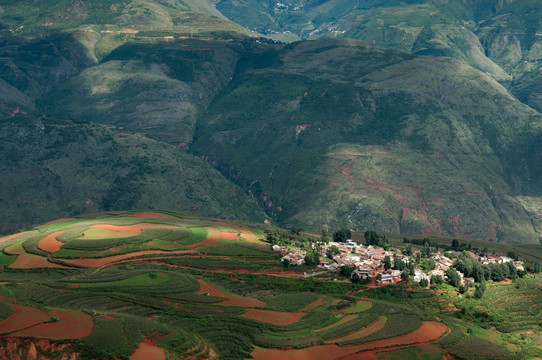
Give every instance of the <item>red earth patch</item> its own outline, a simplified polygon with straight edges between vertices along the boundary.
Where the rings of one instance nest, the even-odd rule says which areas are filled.
[[[60,250],[61,246],[65,244],[57,239],[58,236],[64,232],[62,231],[59,232],[56,232],[52,234],[48,235],[40,240],[38,244],[38,247],[45,251],[49,252],[50,253],[54,253]]]
[[[94,326],[92,316],[82,312],[74,310],[68,310],[55,309],[47,311],[52,318],[59,319],[56,322],[40,324],[20,331],[14,334],[16,336],[27,336],[40,338],[57,339],[75,339],[84,337],[90,335]]]
[[[43,311],[30,306],[15,304],[11,304],[14,310],[12,314],[7,318],[1,321],[0,322],[0,333],[9,333],[21,329],[27,328],[31,326],[43,323],[51,319],[49,315]]]
[[[267,304],[264,302],[254,298],[243,297],[238,295],[232,294],[227,294],[222,291],[204,280],[198,279],[198,281],[200,284],[200,289],[194,293],[198,294],[202,294],[207,293],[213,296],[218,297],[226,298],[229,299],[215,304],[218,305],[232,306],[253,307],[265,307]]]
[[[245,313],[241,316],[243,317],[255,320],[269,323],[279,325],[285,325],[294,323],[298,321],[305,314],[302,312],[284,312],[267,310],[251,309]]]

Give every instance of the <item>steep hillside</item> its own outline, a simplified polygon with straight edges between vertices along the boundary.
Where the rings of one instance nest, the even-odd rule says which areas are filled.
[[[519,102],[489,76],[459,62],[425,57],[417,57],[371,47],[355,41],[320,40],[293,44],[276,50],[274,61],[262,64],[256,61],[242,63],[243,73],[238,75],[225,94],[202,115],[194,150],[216,162],[223,172],[260,198],[262,203],[280,223],[297,223],[312,227],[378,228],[408,233],[460,234],[496,240],[538,242],[530,220],[520,203],[511,196],[518,188],[510,185],[524,178],[510,171],[520,156],[525,161],[526,154],[518,151],[526,137],[538,134],[541,116]]]
[[[20,116],[0,123],[0,176],[1,180],[0,193],[1,210],[0,232],[6,233],[31,224],[64,216],[102,211],[138,208],[170,208],[195,211],[212,216],[225,216],[238,219],[252,219],[261,223],[266,216],[246,194],[203,161],[173,146],[151,140],[140,135],[94,125],[75,124],[69,121],[44,120]]]
[[[327,0],[323,1],[301,0],[282,2],[248,0],[240,2],[220,1],[216,7],[229,18],[245,26],[270,36],[286,40],[297,39],[311,39],[324,37],[339,38],[356,38],[379,46],[415,54],[452,57],[464,61],[506,83],[520,100],[537,109],[542,111],[541,99],[540,63],[542,56],[542,8],[537,0],[516,1],[460,0],[441,1],[436,0],[388,1]]]

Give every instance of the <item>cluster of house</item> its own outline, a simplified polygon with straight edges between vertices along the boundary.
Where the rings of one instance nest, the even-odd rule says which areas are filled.
[[[326,244],[321,244],[319,250],[324,260],[317,266],[330,272],[338,272],[342,266],[347,266],[354,269],[352,276],[357,276],[361,279],[365,279],[368,277],[374,278],[381,283],[393,283],[401,280],[401,270],[384,270],[383,263],[386,256],[390,257],[392,264],[394,260],[394,252],[384,250],[383,248],[371,246],[364,246],[348,239],[346,242],[330,242]],[[453,264],[453,260],[447,257],[442,252],[438,252],[432,255],[436,265],[435,269],[427,273],[416,267],[413,276],[413,280],[418,282],[424,279],[429,281],[432,276],[437,276],[447,280],[445,273]],[[273,250],[282,252],[284,254],[280,261],[288,261],[290,265],[300,265],[304,263],[306,252],[302,250],[290,249],[284,246],[273,245]],[[474,257],[478,258],[481,263],[487,265],[487,264],[512,262],[517,269],[523,270],[523,262],[514,260],[508,257],[502,256],[493,256],[487,255],[483,257],[471,252]],[[332,260],[327,258],[327,251],[332,247],[337,247],[340,253],[334,255]],[[465,277],[462,273],[458,271],[462,284],[475,281],[474,279]],[[407,265],[410,259],[406,256],[402,256],[402,259]],[[453,254],[458,256],[460,252]]]

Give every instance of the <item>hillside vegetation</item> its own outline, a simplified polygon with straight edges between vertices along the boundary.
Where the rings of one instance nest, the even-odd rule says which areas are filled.
[[[393,48],[392,43],[373,41],[368,34],[362,36],[366,41],[325,39],[287,44],[251,36],[245,29],[222,16],[233,3],[196,1],[128,1],[90,2],[75,0],[58,2],[3,2],[1,11],[0,88],[7,94],[0,99],[0,116],[4,135],[1,198],[5,204],[0,227],[2,232],[64,215],[141,207],[191,209],[207,215],[249,219],[319,229],[328,227],[371,228],[424,235],[454,235],[520,243],[540,242],[540,185],[542,178],[541,114],[519,101],[506,89],[520,81],[514,66],[496,59],[475,63],[462,49],[454,59],[415,54],[438,55],[417,38],[412,40],[424,52],[394,47],[404,52],[376,47],[367,42]],[[438,13],[433,2],[372,2],[363,5],[364,20],[379,22],[379,11],[388,11],[396,21],[416,7],[425,15],[415,21],[422,23],[430,19],[443,26],[459,19],[478,19],[478,26],[455,29],[481,35],[481,26],[505,10],[519,17],[526,8],[504,2],[502,7],[465,11],[466,6],[450,0]],[[355,15],[352,2],[324,2],[285,4],[290,8],[273,10],[276,14],[327,14],[341,21]],[[519,42],[536,50],[536,34]],[[510,20],[510,28],[516,32],[524,25]],[[333,37],[353,36],[354,27]],[[530,96],[534,94],[526,81],[521,89]],[[534,69],[536,51],[529,54]]]

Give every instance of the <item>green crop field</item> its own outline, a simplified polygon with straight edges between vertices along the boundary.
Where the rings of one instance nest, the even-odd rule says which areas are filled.
[[[454,287],[443,285],[435,291],[401,283],[375,288],[328,276],[320,278],[304,277],[315,268],[308,265],[285,268],[268,242],[254,240],[262,237],[265,228],[234,223],[222,223],[186,214],[165,218],[168,213],[142,213],[153,218],[135,218],[128,213],[109,213],[105,215],[84,216],[51,230],[51,224],[37,225],[4,248],[0,258],[4,267],[0,275],[0,330],[16,337],[14,325],[31,329],[48,329],[57,335],[62,319],[49,321],[49,312],[72,310],[92,321],[92,327],[73,341],[87,358],[129,358],[144,341],[163,350],[170,357],[192,357],[202,359],[223,359],[258,358],[263,350],[278,359],[296,351],[305,352],[339,350],[343,356],[371,349],[380,360],[394,357],[435,359],[443,354],[451,354],[460,358],[526,358],[540,356],[540,277],[529,274],[510,283],[488,283],[485,294],[480,300],[471,296],[459,297]],[[40,241],[56,231],[61,231],[58,251],[40,251]],[[221,232],[235,233],[239,227],[248,239],[220,238]],[[84,237],[87,229],[106,229],[103,236]],[[107,236],[116,231],[141,231],[136,235],[121,237]],[[142,224],[174,227],[136,229]],[[442,298],[453,307],[441,308]],[[64,268],[55,268],[57,264],[50,261],[62,261]]]

